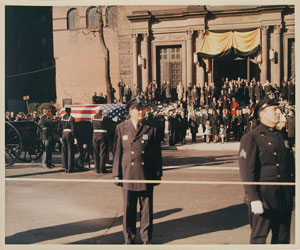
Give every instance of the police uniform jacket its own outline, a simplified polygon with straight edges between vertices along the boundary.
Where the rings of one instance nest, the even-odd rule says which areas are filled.
[[[156,135],[156,129],[148,125],[143,124],[136,132],[131,120],[127,120],[116,126],[116,131],[113,166],[113,176],[125,180],[160,180],[162,173],[162,160],[160,142]],[[140,183],[123,183],[123,187],[125,190],[136,191],[144,191],[154,184]]]
[[[240,144],[239,157],[239,164],[241,179],[246,182],[294,182],[294,160],[292,151],[288,148],[280,131],[268,127],[261,123],[261,124],[243,136]],[[249,185],[244,185],[246,202],[261,200],[265,209],[268,209],[281,212],[291,210],[293,201],[293,187],[289,186],[271,186]]]

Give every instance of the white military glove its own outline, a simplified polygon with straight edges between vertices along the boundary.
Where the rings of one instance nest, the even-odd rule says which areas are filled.
[[[77,140],[78,139],[74,138],[74,144],[77,145]]]
[[[252,201],[250,202],[251,208],[251,212],[255,214],[262,214],[264,211],[263,205],[261,201],[259,200],[255,200],[257,201]]]

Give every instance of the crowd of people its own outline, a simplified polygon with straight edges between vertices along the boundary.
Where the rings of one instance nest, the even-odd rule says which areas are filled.
[[[203,141],[207,143],[221,141],[221,143],[232,141],[240,141],[242,135],[257,126],[257,120],[254,116],[254,109],[257,103],[265,98],[270,98],[275,100],[280,103],[281,110],[282,114],[281,119],[281,129],[286,130],[289,138],[293,141],[294,135],[294,130],[287,127],[294,128],[295,118],[295,86],[294,79],[283,83],[279,86],[268,81],[263,84],[253,78],[250,82],[240,78],[233,80],[225,78],[217,88],[214,83],[209,86],[206,82],[202,88],[194,84],[189,84],[186,91],[180,82],[176,88],[171,88],[170,81],[163,81],[161,87],[155,82],[149,83],[145,90],[140,92],[139,96],[153,107],[149,117],[159,128],[163,129],[162,123],[163,120],[167,121],[166,125],[169,131],[169,144],[173,145],[180,142],[184,145],[187,131],[191,132],[193,142],[196,142],[196,135],[201,132],[203,136]],[[121,96],[120,101],[124,99]]]
[[[30,112],[26,114],[23,112],[18,112],[15,116],[15,114],[16,113],[7,111],[5,114],[5,121],[17,121],[30,120],[38,123],[40,119],[39,115],[37,111]]]
[[[281,104],[282,117],[281,120],[282,128],[286,130],[291,141],[294,141],[294,129],[287,128],[294,128],[295,118],[295,83],[293,78],[287,82],[284,81],[279,85],[267,81],[263,84],[253,78],[250,82],[241,78],[229,80],[227,76],[221,83],[216,86],[213,82],[209,85],[206,81],[202,88],[197,84],[188,84],[187,90],[180,81],[176,88],[172,88],[169,81],[163,81],[161,85],[154,81],[148,84],[143,91],[136,89],[131,90],[131,88],[121,80],[118,84],[119,92],[119,98],[115,98],[115,91],[112,91],[114,102],[127,103],[131,100],[133,96],[138,96],[144,101],[149,104],[146,115],[148,122],[157,126],[160,134],[161,141],[164,141],[164,134],[165,128],[167,128],[169,137],[169,145],[174,145],[177,143],[185,144],[187,132],[191,134],[192,142],[197,142],[197,134],[201,135],[199,140],[207,143],[214,142],[219,142],[223,143],[231,141],[240,141],[242,135],[249,131],[257,125],[257,121],[253,115],[255,106],[258,102],[266,97],[273,98]],[[13,121],[30,120],[38,122],[40,118],[37,111],[27,114],[20,112],[16,115],[12,112],[6,112],[5,121]],[[101,92],[99,96],[95,92],[92,98],[92,103],[107,103],[107,98]]]

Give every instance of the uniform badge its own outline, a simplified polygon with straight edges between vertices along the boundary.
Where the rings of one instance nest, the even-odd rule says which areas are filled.
[[[144,134],[142,138],[144,139],[142,140],[148,140],[148,134]]]
[[[246,159],[246,152],[243,148],[240,153],[240,158],[242,158],[242,157]]]
[[[128,140],[128,135],[123,135],[122,138],[124,140]]]

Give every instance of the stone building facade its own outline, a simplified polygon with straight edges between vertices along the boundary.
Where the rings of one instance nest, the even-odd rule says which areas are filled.
[[[185,87],[190,83],[195,83],[201,86],[206,82],[219,84],[221,77],[237,78],[237,76],[250,80],[254,77],[264,83],[266,80],[279,84],[293,75],[295,71],[294,46],[295,42],[295,25],[294,6],[281,5],[247,6],[174,6],[152,5],[154,6],[111,6],[101,7],[104,24],[104,38],[106,45],[109,50],[111,83],[118,93],[117,83],[121,79],[132,88],[144,89],[149,82],[155,81],[159,84],[165,80],[169,80],[174,88],[180,80]],[[96,26],[88,26],[91,19],[91,7],[53,7],[53,25],[54,55],[56,62],[56,78],[57,102],[62,103],[64,99],[72,99],[72,103],[89,103],[94,92],[106,94],[106,87],[103,81],[104,77],[104,65],[103,54],[99,41],[99,34]],[[238,57],[210,58],[211,67],[208,71],[195,59],[207,31],[219,32],[254,29],[259,28],[261,32],[261,54],[262,62],[260,66],[256,63],[257,54],[253,54],[245,58]],[[75,27],[70,26],[71,14],[75,10],[78,16],[74,18]]]

